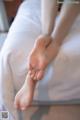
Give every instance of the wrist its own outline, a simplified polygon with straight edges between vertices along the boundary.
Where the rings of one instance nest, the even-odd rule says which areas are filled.
[[[49,33],[46,32],[45,34],[43,31],[42,35],[44,36],[48,36],[49,38],[51,35],[51,33],[47,32]]]
[[[42,47],[46,48],[52,41],[53,40],[52,36],[47,36],[49,35],[40,34],[42,35],[38,35],[40,36],[36,39],[35,44],[36,46],[42,48]]]
[[[62,41],[59,41],[61,40],[54,38],[52,35],[53,42],[56,46],[61,47],[62,43]]]

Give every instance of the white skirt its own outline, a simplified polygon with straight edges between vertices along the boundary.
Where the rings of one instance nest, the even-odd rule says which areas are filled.
[[[39,0],[31,0],[27,1],[24,1],[20,7],[14,21],[11,26],[8,34],[0,54],[0,86],[1,96],[0,96],[2,103],[5,107],[7,109],[13,114],[16,115],[16,119],[14,120],[18,120],[17,115],[17,111],[14,108],[13,104],[15,95],[24,83],[27,72],[27,57],[29,53],[33,47],[35,40],[41,33],[41,26],[40,13],[41,9]],[[33,103],[34,104],[50,104],[64,102],[76,101],[80,100],[80,16],[78,16],[75,21],[69,33],[65,39],[63,45],[62,45],[58,55],[54,61],[50,64],[46,70],[45,76],[44,76],[43,80],[39,81],[39,82],[36,87],[35,92]],[[57,25],[57,20],[56,23]]]

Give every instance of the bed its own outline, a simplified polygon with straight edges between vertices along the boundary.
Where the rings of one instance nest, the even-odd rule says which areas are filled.
[[[16,120],[18,120],[20,115],[19,116],[19,111],[15,110],[13,104],[14,99],[15,95],[17,92],[21,87],[24,82],[26,76],[27,70],[26,64],[27,58],[29,52],[32,48],[36,38],[41,34],[41,10],[40,1],[34,0],[30,0],[28,1],[24,1],[19,8],[19,9],[14,21],[11,26],[9,30],[9,33],[3,46],[0,56],[0,69],[1,73],[0,74],[0,78],[2,81],[0,82],[2,94],[1,95],[1,99],[3,108],[9,111],[11,116],[11,120],[13,120],[15,116],[15,119]],[[34,105],[63,104],[80,103],[80,14],[76,19],[69,33],[65,39],[61,48],[58,55],[54,61],[47,67],[45,75],[43,79],[37,85],[35,91],[33,102],[32,104]],[[56,18],[56,24],[55,22],[56,25],[59,18],[59,17]]]

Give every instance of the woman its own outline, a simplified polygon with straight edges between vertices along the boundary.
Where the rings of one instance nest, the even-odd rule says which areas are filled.
[[[9,33],[5,42],[2,49],[0,57],[0,71],[1,69],[0,76],[0,80],[2,80],[2,84],[1,85],[3,93],[3,103],[4,101],[6,108],[7,106],[9,110],[13,115],[17,114],[15,110],[13,111],[12,112],[13,105],[14,95],[15,97],[14,91],[16,92],[17,91],[21,88],[21,89],[18,93],[15,98],[15,107],[20,108],[18,109],[24,110],[31,104],[34,92],[34,89],[38,80],[42,79],[44,75],[45,71],[45,70],[48,65],[57,55],[64,39],[67,35],[73,23],[78,15],[80,11],[80,4],[74,4],[66,3],[66,0],[64,3],[61,9],[59,17],[57,24],[55,24],[57,13],[57,1],[55,0],[42,0],[42,9],[41,9],[40,8],[40,1],[36,0],[30,0],[24,2],[19,9],[18,13],[11,27],[10,28]],[[40,21],[40,14],[40,10],[42,10],[42,21]],[[24,81],[27,73],[27,77],[24,84],[22,88],[21,87]],[[27,63],[28,65],[28,75],[27,72]],[[15,91],[13,87],[13,86],[14,85],[16,89]],[[40,30],[40,29],[42,23],[42,30]],[[28,64],[27,61],[27,56],[28,58]],[[18,120],[17,116],[15,119]],[[12,102],[9,103],[9,101],[12,101]],[[27,9],[26,13],[25,9]],[[8,99],[9,96],[9,100]]]
[[[72,25],[77,16],[80,12],[80,4],[74,4],[76,3],[72,1],[72,3],[67,3],[70,1],[66,1],[64,2],[60,12],[60,17],[58,22],[55,26],[55,20],[57,13],[57,1],[55,0],[42,0],[42,35],[37,38],[33,48],[29,55],[28,65],[29,69],[27,77],[24,84],[20,91],[18,93],[15,99],[15,105],[16,107],[22,109],[20,110],[24,110],[31,104],[34,92],[35,84],[36,86],[37,81],[42,79],[44,75],[44,72],[49,63],[56,57],[59,51],[60,47],[61,46],[64,39],[68,33],[70,28]],[[26,82],[28,81],[27,79],[30,79],[30,82],[29,93],[25,92],[27,91],[27,86],[25,85],[29,84]],[[53,35],[52,33],[53,31]]]

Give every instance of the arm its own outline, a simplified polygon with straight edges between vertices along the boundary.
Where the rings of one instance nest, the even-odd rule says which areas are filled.
[[[41,7],[41,12],[42,26],[42,34],[45,35],[51,35],[51,34],[53,30],[54,25],[56,16],[57,14],[57,7],[58,9],[57,4],[57,0],[42,0],[41,6],[42,8]]]
[[[72,4],[68,3],[65,1],[62,7],[60,14],[58,23],[57,23],[53,32],[53,38],[57,43],[61,44],[62,43],[64,39],[67,35],[73,23],[77,16],[80,12],[80,4]]]

